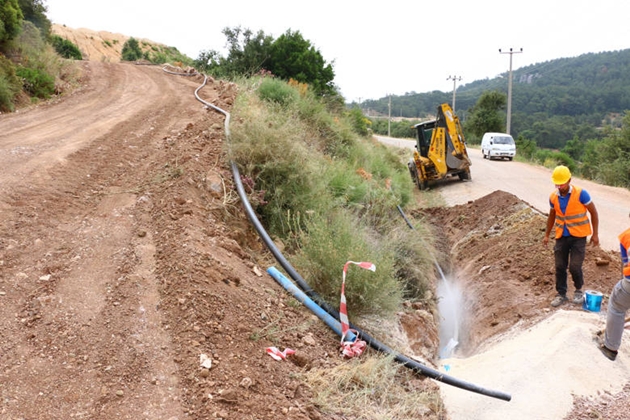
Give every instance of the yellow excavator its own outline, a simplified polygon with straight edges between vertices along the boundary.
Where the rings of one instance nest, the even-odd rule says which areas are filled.
[[[458,118],[447,103],[438,106],[436,119],[414,125],[416,132],[417,142],[413,156],[408,165],[411,177],[420,190],[426,190],[430,181],[440,180],[450,176],[458,176],[460,180],[471,180],[470,167],[472,163],[468,155],[462,129]]]

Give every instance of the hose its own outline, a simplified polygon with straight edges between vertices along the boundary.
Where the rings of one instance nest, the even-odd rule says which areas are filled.
[[[303,304],[322,320],[338,335],[342,337],[342,333],[341,322],[326,312],[311,299],[300,289],[296,286],[280,272],[275,267],[271,267],[266,270],[273,278],[299,301]],[[346,334],[347,341],[353,342],[357,337],[352,331],[348,331]]]
[[[425,366],[412,359],[397,352],[375,339],[350,322],[351,329],[355,330],[362,339],[375,350],[395,356],[396,361],[418,373],[433,379],[462,389],[507,401],[511,401],[511,395],[502,392],[490,390],[481,387],[458,379]],[[243,187],[238,169],[235,163],[231,162],[233,176],[239,196],[245,208],[246,214],[273,255],[291,277],[305,293],[331,316],[338,317],[338,311],[333,308],[318,295],[304,280],[293,267],[279,251],[256,216],[248,200]]]
[[[326,302],[314,291],[281,253],[258,219],[245,193],[238,168],[234,161],[229,161],[237,191],[250,221],[254,226],[262,240],[282,267],[297,284],[301,292],[297,295],[303,298],[302,293],[309,297],[322,311],[314,307],[315,311],[330,322],[328,315],[338,321],[339,313]],[[399,363],[415,372],[449,385],[480,394],[507,401],[511,401],[511,395],[498,391],[489,390],[479,386],[455,378],[423,365],[414,360],[395,351],[372,337],[350,322],[351,329],[355,330],[362,339],[375,350],[395,356],[395,360]],[[195,91],[195,97],[205,105],[226,116],[225,129],[228,145],[230,135],[229,128],[230,114],[224,110],[200,98],[198,92],[206,85],[208,77],[204,74],[204,82]],[[295,286],[284,287],[292,293],[299,291]],[[281,274],[274,268],[273,273]],[[409,226],[412,227],[409,221],[405,218]],[[403,216],[402,209],[398,208]],[[286,284],[283,278],[282,282]]]

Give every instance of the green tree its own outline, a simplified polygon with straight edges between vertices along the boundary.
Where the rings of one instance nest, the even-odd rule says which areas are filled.
[[[259,31],[255,34],[249,29],[243,29],[240,27],[231,28],[225,27],[222,33],[227,37],[228,56],[225,60],[220,61],[224,72],[229,75],[243,75],[250,76],[267,67],[269,55],[269,51],[273,40],[272,36],[265,35],[263,31]]]
[[[601,182],[607,185],[630,187],[630,112],[626,112],[623,118],[622,130],[606,129],[607,134],[602,140],[587,140],[582,157],[582,172],[584,176]]]
[[[52,23],[46,16],[47,8],[44,4],[44,0],[19,0],[19,6],[23,14],[23,19],[32,22],[41,32],[44,37],[50,36]]]
[[[580,160],[584,152],[585,147],[586,143],[585,141],[580,139],[579,137],[575,136],[574,138],[566,142],[565,146],[562,148],[562,152],[567,154],[575,160]]]
[[[24,17],[17,0],[0,0],[0,44],[13,39],[17,36],[21,28],[21,22]]]
[[[244,29],[239,26],[233,28],[225,27],[222,32],[226,37],[226,45],[228,53],[227,57],[223,57],[215,50],[203,50],[194,62],[195,67],[202,72],[208,72],[217,77],[221,77],[230,78],[242,75],[248,77],[260,72],[264,70],[268,63],[269,49],[273,40],[272,36],[265,35],[263,31],[259,31],[255,34],[249,29]]]
[[[221,57],[218,51],[214,50],[202,50],[199,55],[197,59],[195,59],[193,64],[195,68],[202,72],[210,72],[216,75],[214,71],[220,69],[220,63]]]
[[[121,51],[122,56],[122,60],[127,61],[137,61],[143,57],[142,51],[137,40],[132,37],[127,40],[123,46],[122,53]]]
[[[327,64],[322,55],[309,41],[304,39],[299,31],[293,32],[289,30],[273,42],[270,49],[270,63],[268,69],[276,76],[286,80],[293,79],[303,83],[309,84],[317,94],[331,94],[335,93],[335,88],[332,82],[335,76],[332,64]]]
[[[471,109],[467,120],[464,125],[467,131],[473,134],[476,138],[481,138],[485,132],[504,132],[505,128],[503,111],[507,104],[507,99],[504,93],[497,91],[488,91],[483,93],[475,105]]]

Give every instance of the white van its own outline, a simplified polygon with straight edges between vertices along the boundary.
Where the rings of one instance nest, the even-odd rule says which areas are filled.
[[[507,158],[508,160],[512,160],[516,153],[516,146],[513,137],[509,134],[503,133],[489,132],[484,134],[481,143],[482,156],[489,159],[496,158]]]

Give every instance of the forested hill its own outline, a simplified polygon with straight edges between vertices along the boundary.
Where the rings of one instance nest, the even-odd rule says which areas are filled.
[[[630,109],[630,49],[617,51],[585,54],[577,57],[557,59],[520,68],[513,70],[512,105],[512,135],[522,134],[535,141],[541,147],[560,147],[576,136],[582,139],[597,137],[597,128],[606,125],[619,126],[624,112]],[[421,118],[433,114],[440,103],[452,101],[452,92],[433,91],[425,93],[409,93],[391,98],[392,115],[413,118]],[[475,81],[458,87],[456,95],[457,113],[464,122],[467,112],[485,91],[497,90],[507,94],[508,84],[508,71],[496,78]],[[377,100],[366,100],[361,105],[365,112],[388,114],[388,97]]]

